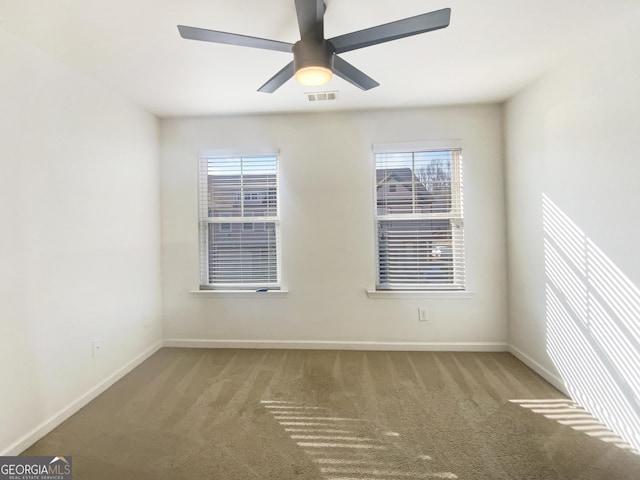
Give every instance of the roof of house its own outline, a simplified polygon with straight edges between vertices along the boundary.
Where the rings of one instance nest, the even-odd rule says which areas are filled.
[[[421,199],[425,199],[425,197],[433,197],[428,191],[423,183],[414,175],[411,169],[407,167],[407,168],[376,169],[376,188],[379,189],[382,185],[387,184],[392,180],[400,184],[407,185],[405,186],[415,185],[417,190],[417,194]]]

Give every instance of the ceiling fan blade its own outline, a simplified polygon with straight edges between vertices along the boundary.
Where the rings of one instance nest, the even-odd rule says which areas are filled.
[[[335,54],[334,59],[333,71],[336,75],[350,83],[365,91],[378,86],[380,84],[374,80],[352,65],[336,55]]]
[[[328,40],[333,46],[336,53],[341,53],[369,46],[402,38],[447,27],[450,21],[451,8],[443,9],[366,29],[335,37]]]
[[[296,11],[301,39],[311,39],[319,41],[324,40],[324,15],[325,9],[324,0],[295,0]]]
[[[260,92],[268,93],[272,93],[280,87],[294,75],[294,62],[292,61],[283,68],[257,90]]]
[[[242,35],[193,27],[178,25],[179,32],[183,38],[187,39],[249,47],[286,52],[291,53],[293,44],[261,38]]]

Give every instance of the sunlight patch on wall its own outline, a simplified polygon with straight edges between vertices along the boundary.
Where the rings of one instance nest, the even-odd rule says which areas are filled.
[[[456,474],[449,472],[432,472],[428,462],[432,461],[431,457],[420,452],[414,455],[399,447],[396,442],[400,436],[399,432],[389,431],[380,432],[370,422],[360,419],[337,415],[328,408],[278,400],[262,400],[262,405],[284,429],[291,439],[299,447],[309,456],[324,478],[328,480],[362,480],[368,478],[374,478],[379,480],[404,479],[412,480],[429,479],[457,479]]]
[[[640,376],[638,372],[640,365],[640,290],[568,216],[544,194],[542,194],[546,288],[547,351],[572,397],[637,450],[640,450]]]

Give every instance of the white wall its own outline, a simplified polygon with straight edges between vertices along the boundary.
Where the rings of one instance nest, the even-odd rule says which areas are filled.
[[[0,30],[0,223],[0,427],[0,454],[16,454],[58,423],[144,353],[155,347],[161,339],[160,300],[158,126],[154,117],[64,65]],[[103,356],[92,358],[92,339],[101,337],[104,344]]]
[[[206,340],[195,344],[214,344],[218,341],[265,341],[272,346],[279,341],[296,345],[350,346],[361,341],[402,347],[404,342],[418,348],[504,348],[506,340],[506,272],[502,161],[501,112],[500,106],[472,106],[453,108],[388,111],[167,119],[161,122],[161,175],[163,218],[163,309],[165,338]],[[373,160],[371,150],[372,143],[423,141],[461,138],[464,143],[464,163],[468,286],[474,293],[469,299],[368,299],[365,290],[374,286]],[[281,213],[283,285],[291,291],[286,298],[212,298],[188,293],[198,287],[197,155],[204,149],[263,147],[279,147],[281,168]],[[418,323],[417,306],[429,306],[431,321]]]
[[[638,252],[640,233],[637,211],[640,201],[640,58],[636,49],[640,42],[640,14],[595,35],[582,54],[576,52],[557,68],[509,101],[505,109],[505,122],[510,298],[510,342],[516,352],[539,370],[557,378],[573,396],[638,448],[640,444],[640,385],[637,374],[640,363],[640,264]]]

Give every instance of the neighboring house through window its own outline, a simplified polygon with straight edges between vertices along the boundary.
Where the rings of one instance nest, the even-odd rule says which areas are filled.
[[[376,202],[377,290],[465,290],[465,280],[462,189],[462,151],[459,145],[430,147],[410,144],[406,145],[374,145],[376,176],[375,192]]]
[[[200,231],[201,289],[252,290],[265,288],[280,289],[279,247],[278,164],[276,154],[266,154],[242,156],[207,154],[200,159]]]

